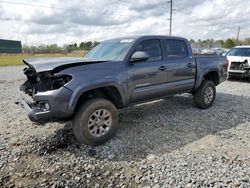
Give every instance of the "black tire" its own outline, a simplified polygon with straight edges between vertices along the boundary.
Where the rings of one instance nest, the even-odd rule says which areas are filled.
[[[203,80],[199,88],[195,91],[194,96],[194,102],[197,107],[202,109],[206,109],[212,106],[215,100],[216,96],[216,90],[215,85],[212,81],[204,80]],[[210,94],[208,98],[208,91],[210,91],[209,94]],[[209,101],[208,99],[209,97]]]
[[[109,140],[115,133],[118,127],[118,113],[116,108],[113,103],[112,103],[108,100],[100,98],[94,98],[96,99],[91,99],[84,103],[77,111],[73,119],[73,130],[74,134],[79,142],[84,143],[88,145],[99,145]],[[110,119],[106,120],[105,119],[104,115],[102,115],[101,116],[101,111],[105,110],[102,113],[107,113],[109,118]],[[110,121],[109,126],[105,125],[107,124],[101,123],[104,121]],[[100,114],[97,119],[96,114],[98,112],[100,112]],[[104,135],[95,136],[94,134],[98,134],[98,133],[99,132],[99,134],[104,134]],[[100,121],[98,126],[98,118],[103,119],[101,120]],[[92,130],[88,127],[90,126],[94,128]],[[96,128],[98,130],[100,131],[96,131],[95,131]],[[90,123],[94,123],[91,126]],[[106,126],[106,128],[104,127],[102,126]],[[108,126],[108,130],[106,130],[107,128]],[[95,123],[91,122],[94,121]],[[94,133],[93,132],[90,131],[94,131]],[[110,118],[111,115],[111,120]]]

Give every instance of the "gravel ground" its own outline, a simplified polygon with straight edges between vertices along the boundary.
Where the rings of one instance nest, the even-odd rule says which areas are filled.
[[[27,118],[25,112],[13,103],[18,96],[18,90],[23,78],[20,67],[0,67],[0,112],[0,187],[155,187],[250,187],[250,83],[237,81],[226,81],[217,88],[217,98],[213,107],[207,110],[199,110],[194,106],[191,95],[179,95],[172,98],[145,104],[126,109],[120,112],[120,125],[117,135],[111,140],[105,144],[97,147],[91,147],[83,145],[79,145],[72,133],[70,122],[61,124],[57,123],[49,123],[44,126],[33,125]]]

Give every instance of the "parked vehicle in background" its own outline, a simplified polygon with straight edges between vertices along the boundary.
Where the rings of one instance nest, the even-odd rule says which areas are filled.
[[[223,48],[213,48],[214,51],[219,55],[224,55],[231,49]]]
[[[158,36],[152,36],[130,37],[108,40],[101,43],[91,50],[82,58],[27,59],[23,62],[28,66],[24,69],[24,73],[27,77],[27,81],[21,86],[21,90],[31,96],[32,101],[28,101],[24,99],[20,99],[19,103],[27,110],[30,120],[37,122],[63,120],[73,120],[73,131],[77,139],[81,142],[91,145],[97,145],[106,141],[114,134],[118,127],[118,114],[117,109],[128,107],[140,103],[182,93],[192,93],[194,97],[194,102],[197,107],[204,109],[211,107],[214,102],[216,95],[216,86],[227,79],[228,64],[223,56],[193,56],[192,50],[188,40],[180,37]]]
[[[216,55],[221,55],[225,56],[225,54],[231,49],[221,48],[209,48],[205,49],[201,49],[203,50],[199,49],[200,50],[196,49],[193,49],[194,56],[195,55],[200,55],[198,54],[203,55],[213,55],[218,54]]]
[[[193,53],[194,55],[198,55],[201,54],[201,49],[196,48],[192,48]]]
[[[217,54],[215,50],[213,49],[203,49],[200,54],[203,55],[213,55]]]
[[[229,77],[246,78],[250,81],[250,46],[239,46],[232,48],[226,55],[227,59],[229,62]]]

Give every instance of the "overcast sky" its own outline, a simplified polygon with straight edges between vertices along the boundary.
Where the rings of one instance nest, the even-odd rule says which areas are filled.
[[[91,0],[54,0],[53,2],[48,0],[0,0],[0,38],[20,40],[24,43],[26,41],[28,45],[33,45],[57,43],[61,45],[74,42],[80,43],[82,41],[95,40],[100,41],[108,38],[132,35],[155,34],[162,34],[164,35],[169,33],[169,5],[168,0]],[[250,37],[250,0],[173,0],[173,7],[175,10],[173,16],[173,35],[196,39],[194,40],[211,38],[216,39],[236,38],[237,30],[238,26],[241,26],[240,39]]]

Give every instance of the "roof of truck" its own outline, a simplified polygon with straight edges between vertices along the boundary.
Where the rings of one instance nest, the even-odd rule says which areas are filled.
[[[188,40],[182,37],[173,36],[165,35],[136,35],[134,36],[127,36],[115,38],[110,39],[106,40],[103,41],[118,40],[134,39],[135,40],[140,39],[155,38],[169,38],[173,39]]]

